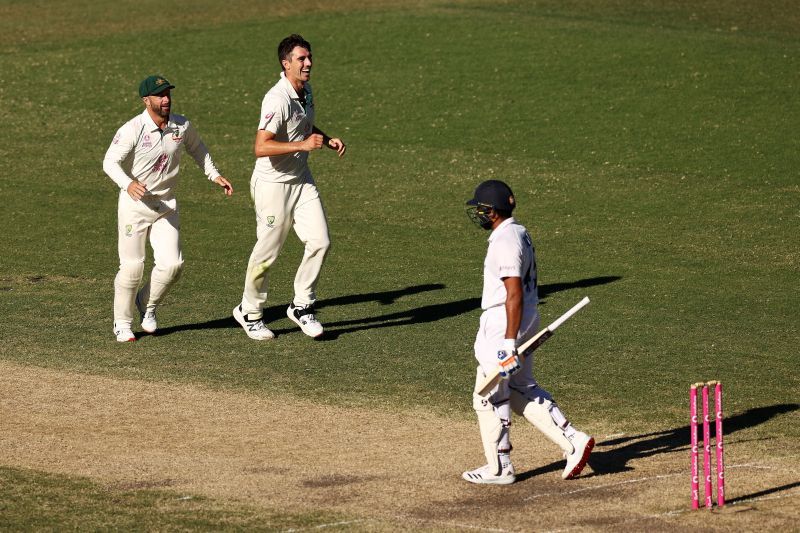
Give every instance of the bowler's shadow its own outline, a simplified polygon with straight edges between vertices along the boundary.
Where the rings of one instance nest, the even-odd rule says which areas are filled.
[[[325,333],[320,340],[333,340],[344,334],[370,329],[405,326],[433,322],[477,310],[480,305],[480,297],[472,297],[449,302],[428,305],[412,309],[373,316],[327,323],[322,315],[320,318],[325,327]],[[385,292],[353,294],[318,301],[315,306],[318,311],[330,307],[342,306],[370,302],[377,302],[385,306],[392,306],[400,297],[446,289],[445,284],[423,284]],[[545,297],[561,291],[595,286],[610,283],[622,279],[618,276],[604,276],[569,282],[539,285],[540,304],[546,305]],[[239,328],[238,322],[229,316],[201,323],[180,325],[159,329],[158,335],[168,335],[179,331],[213,329]],[[286,317],[286,304],[269,306],[263,310],[264,323],[270,324]],[[296,326],[286,328],[271,328],[278,335],[297,331]]]
[[[687,425],[676,428],[652,433],[622,437],[599,442],[590,456],[588,464],[594,472],[584,477],[612,474],[633,470],[634,466],[628,465],[633,461],[664,453],[688,450],[690,439],[690,427]],[[800,408],[800,404],[793,403],[789,404],[779,404],[749,409],[742,413],[725,418],[723,422],[723,433],[725,438],[741,430],[760,425],[781,414],[792,412]],[[559,461],[536,469],[518,474],[517,479],[522,480],[542,474],[563,469],[565,461]],[[712,435],[716,432],[712,424]]]

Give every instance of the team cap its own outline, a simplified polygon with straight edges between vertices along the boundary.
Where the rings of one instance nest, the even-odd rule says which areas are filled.
[[[174,86],[167,80],[163,77],[158,75],[153,75],[144,79],[139,86],[139,93],[141,97],[152,95],[155,95],[165,90],[174,88]]]
[[[475,206],[479,204],[490,206],[496,210],[499,210],[511,212],[514,208],[516,203],[513,193],[509,186],[503,182],[498,180],[488,180],[479,184],[475,190],[473,198],[467,202],[467,205]]]

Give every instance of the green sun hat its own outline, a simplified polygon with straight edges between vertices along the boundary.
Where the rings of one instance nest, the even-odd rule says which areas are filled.
[[[165,90],[175,88],[172,84],[162,76],[156,75],[152,75],[142,81],[139,87],[139,93],[141,97],[157,94]]]

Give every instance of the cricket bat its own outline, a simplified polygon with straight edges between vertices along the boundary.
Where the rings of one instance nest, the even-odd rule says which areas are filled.
[[[542,345],[545,341],[551,337],[557,328],[570,318],[582,308],[590,302],[589,297],[584,298],[556,320],[518,347],[517,351],[521,361]],[[500,375],[498,367],[485,377],[483,381],[476,386],[476,391],[480,396],[484,396],[502,379]]]

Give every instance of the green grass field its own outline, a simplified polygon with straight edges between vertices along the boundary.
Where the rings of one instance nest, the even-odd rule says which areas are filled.
[[[339,408],[423,410],[447,420],[471,421],[472,341],[477,326],[485,234],[470,223],[462,207],[480,180],[506,180],[518,196],[517,218],[529,227],[538,251],[542,322],[554,319],[587,294],[593,301],[537,354],[537,376],[581,427],[642,435],[686,426],[688,383],[715,378],[725,382],[727,413],[762,453],[788,462],[787,480],[764,488],[794,506],[800,464],[797,363],[800,256],[800,190],[799,165],[800,13],[792,2],[594,0],[590,2],[457,0],[294,5],[207,1],[163,6],[157,2],[27,2],[0,0],[0,131],[2,252],[0,256],[0,359],[23,366],[127,380],[208,387],[217,391],[306,400]],[[319,127],[349,143],[347,156],[339,162],[331,151],[312,153],[311,164],[328,213],[333,245],[319,288],[319,315],[329,334],[324,342],[309,341],[283,315],[302,248],[292,234],[272,273],[269,317],[277,341],[255,344],[229,316],[240,299],[246,263],[256,235],[248,184],[253,164],[252,145],[261,99],[278,74],[275,46],[289,32],[300,32],[314,45],[314,85]],[[194,121],[236,194],[228,200],[185,157],[179,194],[186,270],[158,315],[162,334],[120,346],[111,335],[112,284],[116,268],[116,186],[102,173],[101,160],[116,129],[142,108],[135,92],[142,77],[158,71],[175,84],[173,109]],[[338,521],[331,509],[255,507],[199,497],[186,509],[146,486],[133,492],[98,488],[92,479],[23,464],[10,455],[0,465],[0,529],[206,529],[291,529]],[[475,457],[445,468],[457,477]],[[149,523],[137,518],[156,509],[162,514]],[[557,529],[554,523],[529,525],[530,529]]]

